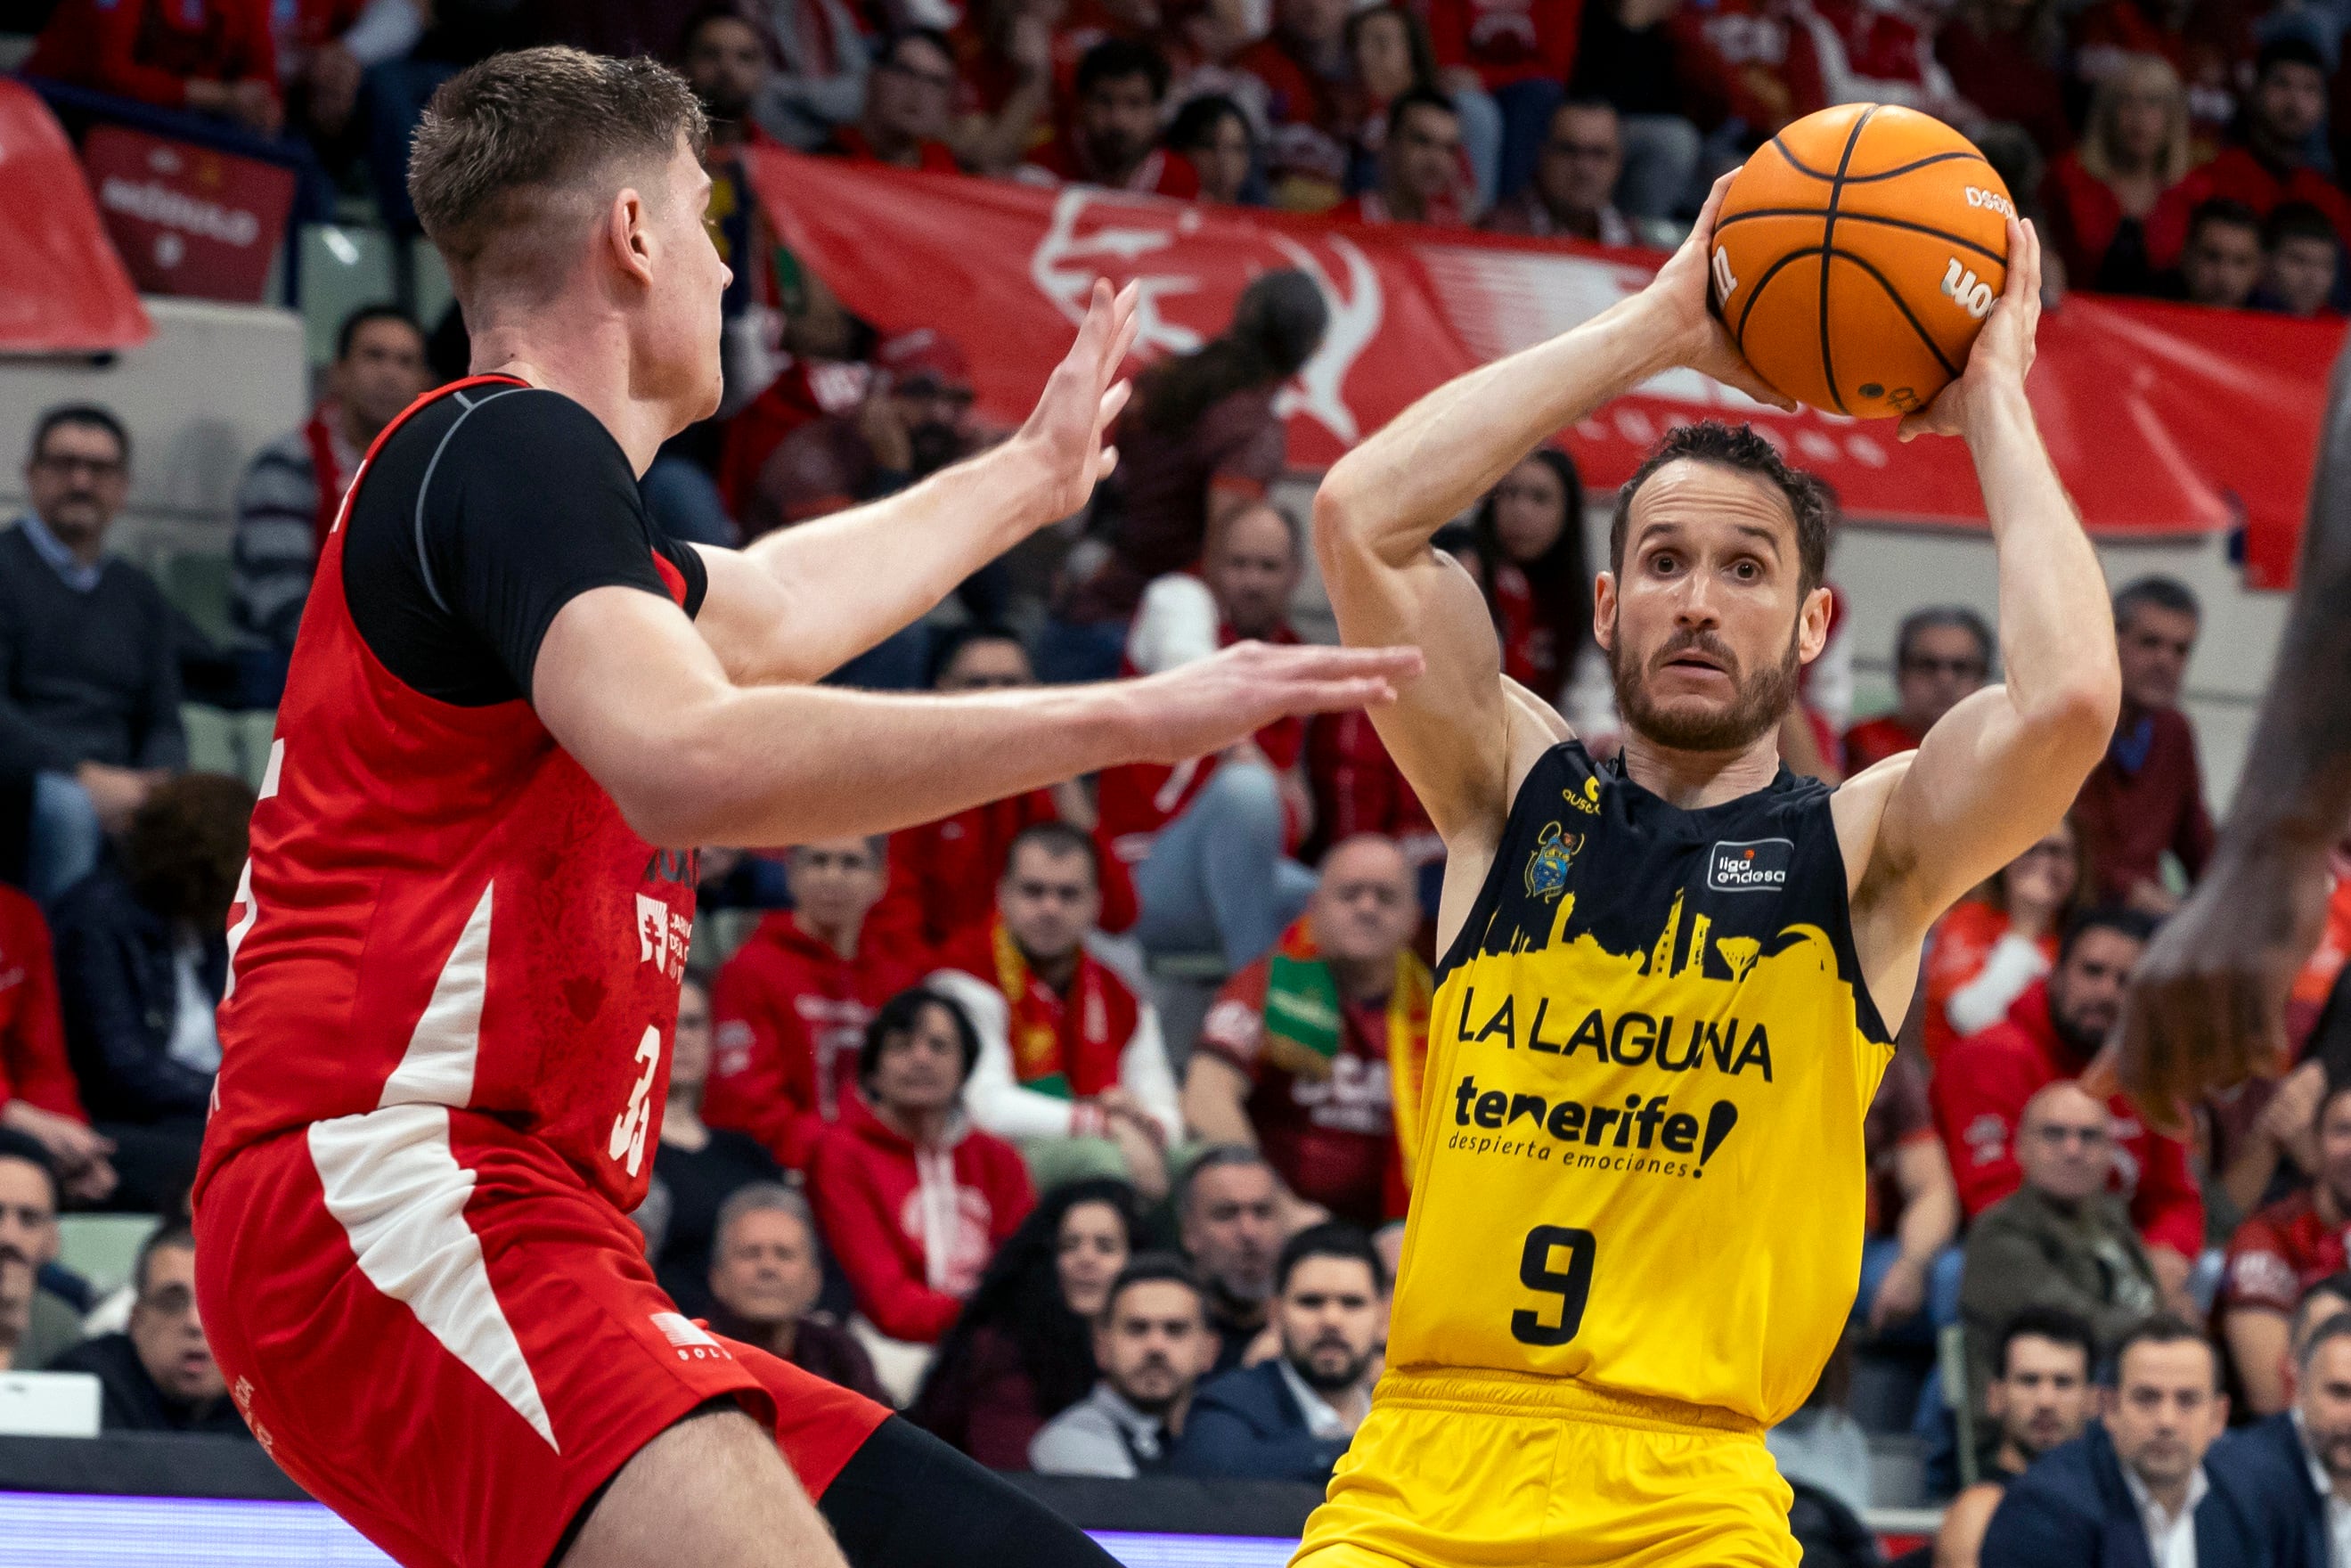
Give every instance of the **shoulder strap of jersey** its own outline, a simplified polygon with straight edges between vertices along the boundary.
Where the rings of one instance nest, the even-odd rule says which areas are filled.
[[[411,419],[438,401],[470,387],[487,385],[526,388],[531,385],[521,378],[501,373],[466,376],[434,388],[420,395],[383,427],[371,443],[343,497],[329,535],[340,533],[352,505],[379,450]]]

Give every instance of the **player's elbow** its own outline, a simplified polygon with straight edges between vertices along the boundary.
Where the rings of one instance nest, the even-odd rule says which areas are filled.
[[[1318,562],[1328,575],[1344,558],[1368,549],[1369,511],[1356,486],[1345,456],[1327,475],[1314,496],[1311,512],[1311,533]]]
[[[647,743],[640,754],[641,763],[622,778],[602,780],[631,830],[650,843],[667,848],[690,848],[708,843],[730,841],[727,832],[729,779],[739,775],[720,753],[722,748],[693,737],[681,737],[661,743]]]
[[[2111,659],[2085,661],[2088,667],[2067,671],[2046,689],[2035,692],[2026,720],[2068,764],[2078,763],[2085,778],[2105,753],[2118,719],[2121,694],[2119,674]]]

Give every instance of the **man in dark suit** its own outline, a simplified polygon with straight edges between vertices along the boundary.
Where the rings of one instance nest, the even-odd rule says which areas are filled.
[[[2330,1300],[2335,1310],[2319,1316],[2298,1312],[2294,1330],[2295,1398],[2289,1410],[2227,1436],[2214,1446],[2207,1464],[2217,1484],[2225,1482],[2252,1501],[2266,1531],[2269,1560],[2277,1568],[2329,1568],[2351,1550],[2351,1314]]]
[[[1327,1222],[1301,1231],[1284,1246],[1276,1267],[1272,1322],[1281,1343],[1279,1356],[1222,1375],[1198,1390],[1170,1469],[1177,1474],[1325,1482],[1367,1412],[1384,1323],[1385,1270],[1366,1234],[1352,1225]]]
[[[2218,1354],[2197,1330],[2183,1320],[2162,1313],[2126,1333],[2116,1351],[2115,1385],[2106,1395],[2105,1417],[2080,1438],[2052,1450],[2009,1487],[1985,1533],[1980,1560],[2010,1568],[2271,1568],[2254,1501],[2234,1479],[2207,1475],[2203,1458],[2226,1424],[2227,1399],[2220,1390]]]

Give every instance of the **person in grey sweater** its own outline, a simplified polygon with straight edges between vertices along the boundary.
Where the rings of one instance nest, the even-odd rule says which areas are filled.
[[[1181,1429],[1196,1385],[1214,1365],[1219,1341],[1207,1326],[1203,1290],[1182,1258],[1167,1253],[1147,1253],[1134,1258],[1113,1281],[1093,1332],[1093,1354],[1102,1376],[1086,1397],[1052,1418],[1031,1441],[1029,1457],[1032,1469],[1046,1474],[1131,1478],[1160,1470]]]

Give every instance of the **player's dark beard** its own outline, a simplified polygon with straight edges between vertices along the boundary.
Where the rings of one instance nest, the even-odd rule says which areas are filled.
[[[963,438],[953,425],[936,421],[927,421],[910,428],[908,437],[912,476],[919,479],[947,466],[962,455]]]
[[[1614,639],[1607,658],[1620,712],[1627,727],[1657,745],[1683,751],[1717,752],[1740,750],[1777,727],[1794,701],[1802,667],[1798,645],[1802,622],[1799,619],[1782,661],[1741,677],[1738,658],[1719,638],[1708,632],[1679,632],[1639,667],[1620,638]],[[1719,710],[1696,713],[1662,711],[1650,698],[1646,677],[1681,653],[1695,650],[1720,661],[1734,683],[1734,700]]]

